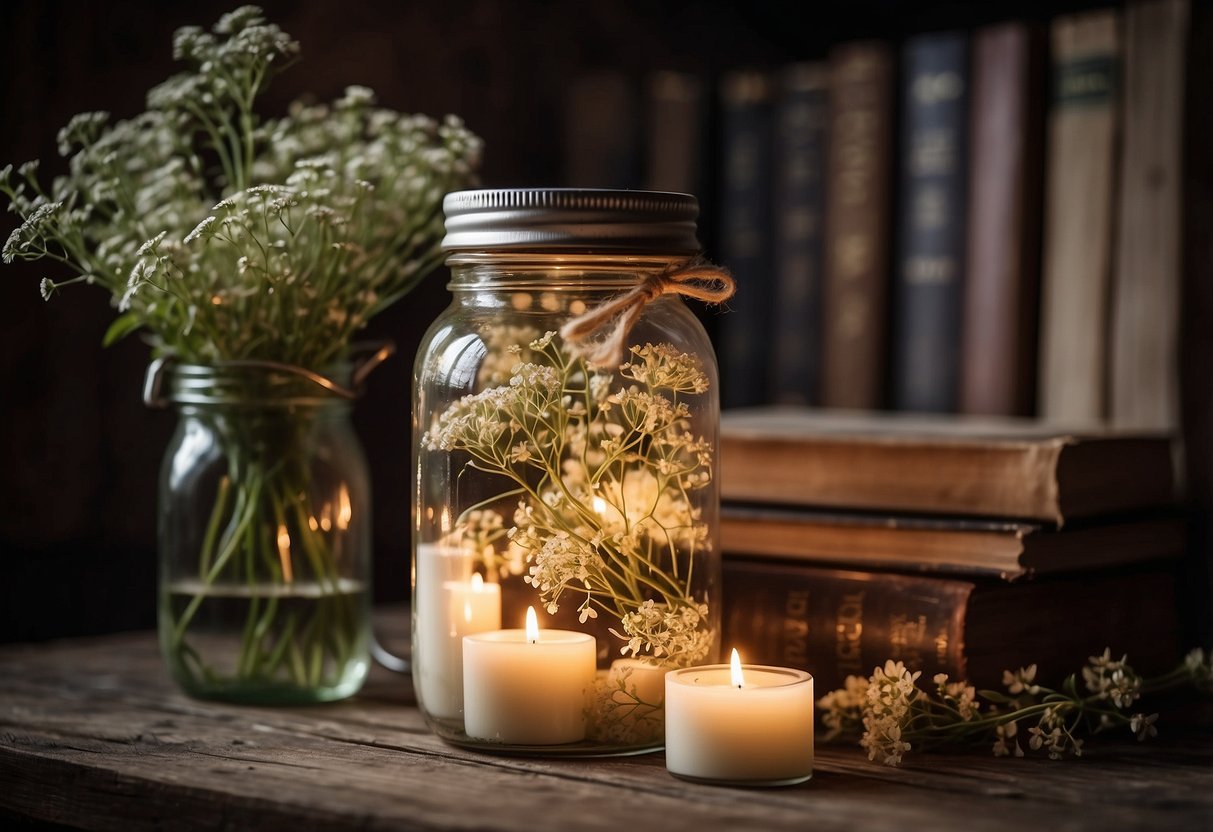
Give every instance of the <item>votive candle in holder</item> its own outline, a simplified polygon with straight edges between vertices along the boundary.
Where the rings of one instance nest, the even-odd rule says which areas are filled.
[[[506,629],[466,636],[463,640],[464,730],[469,738],[515,745],[557,745],[585,740],[587,699],[596,676],[596,641],[591,634],[565,630],[539,630],[533,608],[528,608],[526,630]]]
[[[732,665],[713,665],[673,670],[666,675],[665,716],[666,764],[670,774],[689,780],[755,786],[791,785],[811,779],[814,757],[813,679],[810,674],[796,669],[741,664],[736,650],[732,652]]]

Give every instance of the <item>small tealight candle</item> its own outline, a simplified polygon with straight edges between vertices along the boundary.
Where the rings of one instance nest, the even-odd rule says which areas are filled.
[[[519,745],[552,745],[576,742],[585,739],[587,698],[596,675],[596,642],[592,635],[570,630],[539,630],[533,607],[528,607],[526,629],[505,629],[463,637],[464,729],[469,738]]]
[[[671,774],[690,780],[760,786],[790,785],[811,779],[814,758],[813,679],[809,673],[788,668],[742,665],[736,650],[732,651],[732,664],[684,668],[665,675],[666,765]]]

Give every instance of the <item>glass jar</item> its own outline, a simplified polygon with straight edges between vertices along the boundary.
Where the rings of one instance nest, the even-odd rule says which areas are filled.
[[[433,731],[451,743],[488,750],[547,755],[597,755],[651,751],[663,743],[665,671],[715,661],[719,650],[720,596],[716,455],[719,412],[715,355],[701,323],[663,279],[695,259],[697,201],[689,195],[636,192],[530,189],[457,192],[445,199],[452,302],[424,336],[415,364],[415,525],[413,561],[413,676],[419,705]],[[622,361],[586,356],[587,347],[561,335],[571,320],[622,298],[628,309],[590,330],[589,346],[602,343],[622,324]],[[522,628],[528,607],[537,612],[538,636]]]
[[[350,421],[351,396],[342,383],[295,367],[251,363],[216,366],[169,364],[165,400],[177,410],[180,419],[163,461],[159,502],[159,633],[162,652],[173,677],[188,694],[198,697],[264,704],[310,703],[345,698],[358,690],[367,675],[370,626],[370,496],[367,463]],[[149,381],[166,370],[154,364]]]

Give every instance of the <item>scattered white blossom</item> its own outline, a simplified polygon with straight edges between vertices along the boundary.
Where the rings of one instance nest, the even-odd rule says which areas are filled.
[[[1032,664],[1025,668],[1021,668],[1013,673],[1009,670],[1005,670],[1003,676],[1003,683],[1008,689],[1011,694],[1027,693],[1031,695],[1037,694],[1040,689],[1038,685],[1033,684],[1037,670],[1037,664]]]
[[[818,701],[828,741],[842,734],[862,734],[860,742],[870,759],[897,766],[912,748],[967,742],[981,738],[992,739],[992,753],[998,757],[1022,757],[1025,753],[1019,742],[1020,723],[1027,725],[1028,749],[1058,760],[1066,756],[1082,757],[1086,740],[1079,735],[1083,730],[1095,732],[1126,725],[1141,741],[1157,735],[1158,714],[1126,713],[1126,709],[1141,696],[1142,690],[1160,691],[1191,683],[1202,689],[1209,670],[1203,650],[1194,650],[1172,672],[1146,681],[1129,665],[1127,655],[1114,660],[1109,649],[1099,656],[1091,656],[1083,674],[1088,694],[1080,693],[1073,675],[1056,691],[1038,683],[1036,665],[1005,672],[1003,679],[1011,696],[993,691],[978,692],[964,681],[952,682],[946,673],[935,673],[933,695],[916,686],[918,675],[894,660],[874,669],[870,678],[848,676],[844,688],[829,692]]]
[[[1159,715],[1155,713],[1148,715],[1137,713],[1132,716],[1130,720],[1130,730],[1133,731],[1139,741],[1143,741],[1152,737],[1157,736],[1157,729],[1154,724],[1157,720]]]

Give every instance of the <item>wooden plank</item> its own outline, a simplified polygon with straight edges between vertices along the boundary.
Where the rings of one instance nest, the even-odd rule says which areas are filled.
[[[658,821],[666,829],[744,828],[785,829],[858,827],[903,830],[908,823],[946,826],[953,817],[972,829],[1017,829],[1042,812],[1056,829],[1137,828],[1205,829],[1213,808],[1213,750],[1206,734],[1152,746],[1093,740],[1084,760],[996,760],[982,751],[911,756],[905,769],[891,769],[868,762],[855,746],[819,746],[816,777],[804,786],[762,792],[685,783],[666,774],[661,754],[597,761],[495,757],[448,746],[427,731],[407,679],[377,670],[360,696],[336,705],[279,709],[244,707],[194,701],[177,692],[165,673],[152,634],[0,648],[0,808],[36,819],[94,829],[261,829],[293,826],[313,829],[605,829]]]

